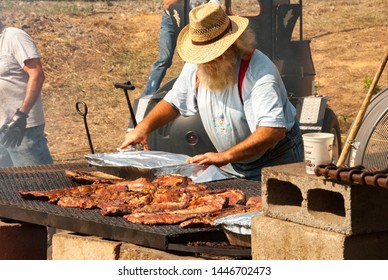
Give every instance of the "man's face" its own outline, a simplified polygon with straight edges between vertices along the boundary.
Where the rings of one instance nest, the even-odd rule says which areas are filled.
[[[238,56],[236,48],[232,45],[225,53],[213,60],[209,62],[199,65],[199,77],[201,84],[210,90],[219,91],[225,90],[227,88],[234,85],[236,81],[235,77],[236,73],[236,68],[238,60]]]

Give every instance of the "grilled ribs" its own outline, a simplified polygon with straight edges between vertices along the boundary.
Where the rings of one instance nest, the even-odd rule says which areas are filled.
[[[80,184],[84,184],[103,183],[114,183],[119,182],[125,180],[123,178],[117,177],[112,175],[97,171],[86,172],[77,170],[66,170],[65,173],[67,177],[71,179],[71,180]]]
[[[95,208],[100,209],[102,215],[121,216],[128,221],[134,223],[151,225],[170,224],[180,224],[181,227],[214,226],[214,220],[228,215],[253,211],[261,211],[261,197],[252,197],[247,200],[244,192],[237,189],[223,189],[209,190],[206,185],[196,183],[186,176],[176,175],[166,175],[160,176],[151,181],[145,178],[139,178],[135,180],[127,180],[100,172],[85,172],[72,170],[66,172],[66,176],[81,185],[67,188],[44,191],[19,191],[20,195],[26,199],[37,199],[44,200],[62,207],[75,207],[83,209],[90,209]]]

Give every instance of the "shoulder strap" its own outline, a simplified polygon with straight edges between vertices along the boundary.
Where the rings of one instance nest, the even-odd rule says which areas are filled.
[[[245,60],[241,60],[239,73],[238,82],[238,86],[240,98],[240,99],[243,104],[242,91],[242,86],[245,75],[247,70],[249,66],[249,65],[252,55],[247,59]]]

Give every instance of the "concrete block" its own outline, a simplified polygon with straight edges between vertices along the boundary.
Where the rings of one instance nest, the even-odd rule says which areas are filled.
[[[70,232],[61,232],[53,235],[52,244],[52,259],[55,260],[116,260],[119,258],[119,254],[121,242],[111,241],[103,239],[99,237],[78,234]]]
[[[99,237],[82,235],[71,232],[60,232],[53,235],[52,252],[52,259],[55,260],[183,260],[187,259],[194,260],[199,258],[180,256],[168,253],[163,251],[123,242],[107,240]]]
[[[253,260],[388,260],[388,232],[382,232],[356,235],[348,236],[344,234],[324,230],[312,227],[273,218],[262,215],[257,215],[252,218],[251,230],[252,256]]]
[[[376,232],[383,232],[388,231],[388,189],[374,186],[366,186],[354,184],[340,183],[330,179],[306,174],[304,163],[296,163],[294,164],[282,165],[264,168],[262,172],[262,195],[263,211],[266,216],[293,222],[343,234],[349,235]]]
[[[187,256],[181,256],[169,253],[159,250],[144,247],[128,243],[123,243],[120,249],[120,254],[119,259],[122,260],[199,260],[203,258]]]
[[[47,232],[46,227],[32,224],[6,220],[0,220],[0,260],[45,260],[47,257]]]

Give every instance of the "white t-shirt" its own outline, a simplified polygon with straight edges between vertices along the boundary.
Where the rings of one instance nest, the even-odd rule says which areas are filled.
[[[270,60],[270,59],[258,50],[255,50],[244,78],[242,88],[242,97],[243,101],[241,102],[237,85],[222,92],[212,92],[208,90],[200,85],[196,94],[196,79],[197,65],[186,63],[173,87],[166,95],[164,99],[169,103],[179,110],[180,114],[186,116],[195,114],[199,112],[205,128],[217,150],[222,151],[240,142],[249,136],[258,126],[279,127],[284,127],[289,131],[295,123],[296,109],[290,102],[284,85],[276,67]]]
[[[25,97],[25,93],[29,77],[23,69],[24,65],[24,61],[34,58],[40,58],[37,48],[33,40],[27,33],[20,29],[12,27],[5,27],[0,35],[0,119],[0,126],[10,119],[21,105]],[[43,107],[40,94],[29,114],[27,121],[27,128],[44,124],[44,116]]]

